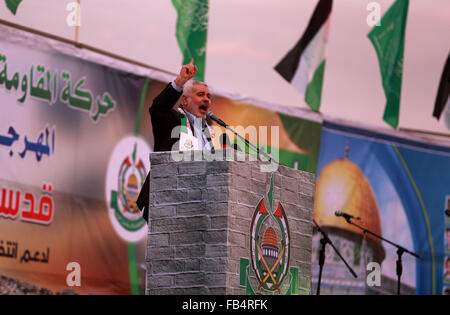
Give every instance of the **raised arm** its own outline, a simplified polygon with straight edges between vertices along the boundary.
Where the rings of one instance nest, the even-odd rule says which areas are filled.
[[[193,78],[194,78],[198,71],[198,67],[194,65],[194,59],[192,59],[190,63],[182,66],[180,73],[174,82],[179,88],[183,88],[184,84],[189,80]]]
[[[178,100],[182,93],[176,90],[170,82],[167,87],[153,100],[153,103],[149,110],[150,110],[150,114],[163,114],[169,112]],[[182,89],[185,83],[196,75],[199,69],[193,64],[193,58],[189,64],[183,65],[178,76],[173,82],[178,88]]]

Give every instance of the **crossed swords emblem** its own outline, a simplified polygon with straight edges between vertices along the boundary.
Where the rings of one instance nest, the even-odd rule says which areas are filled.
[[[267,287],[266,283],[270,278],[273,283],[274,287],[280,295],[281,291],[279,287],[280,287],[280,283],[284,277],[282,277],[277,281],[274,275],[274,270],[279,266],[282,259],[285,255],[289,248],[285,248],[288,246],[286,242],[282,242],[282,247],[276,260],[271,267],[265,257],[259,243],[260,236],[258,232],[254,239],[253,239],[258,256],[261,257],[261,260],[267,271],[265,275],[261,274],[257,276],[260,282],[257,290],[261,290],[262,287]],[[266,213],[269,215],[270,224],[268,225],[272,226],[272,220],[276,220],[271,210],[265,209]],[[282,217],[278,211],[283,212],[281,204],[279,202],[277,212],[277,216]],[[264,207],[264,200],[261,200],[256,210],[261,212],[261,203]],[[289,236],[289,229],[287,226],[287,233]],[[273,260],[270,260],[269,263],[272,263]],[[255,216],[253,220],[256,220]],[[261,218],[257,219],[261,221]],[[252,227],[254,223],[253,221]],[[256,216],[257,211],[255,215]]]
[[[129,202],[126,206],[126,210],[133,208],[135,212],[139,209],[136,203],[137,200],[139,196],[140,195],[136,194],[135,198],[132,198],[126,188],[127,187],[124,187],[124,191],[126,195],[127,199],[128,197]]]
[[[270,269],[262,253],[262,251],[258,243],[258,241],[256,241],[256,247],[263,263],[265,266],[268,272],[267,274],[260,283],[258,287],[258,290],[260,290],[269,278],[270,277],[273,282],[273,283],[279,294],[280,294],[280,291],[278,283],[275,279],[273,275],[273,272],[275,269],[279,264],[283,256],[285,248],[285,246],[284,245],[277,259],[271,268]]]

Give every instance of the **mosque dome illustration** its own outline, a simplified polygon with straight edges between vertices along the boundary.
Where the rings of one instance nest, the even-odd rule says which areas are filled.
[[[127,198],[132,200],[128,200],[128,203],[135,200],[137,195],[139,192],[139,187],[137,177],[134,175],[136,174],[131,174],[128,178],[126,186],[126,190],[128,195]],[[134,205],[131,205],[129,211],[132,212],[137,212],[138,210],[137,208],[136,210]]]
[[[131,174],[128,179],[127,183],[127,187],[130,193],[133,192],[138,189],[138,184],[137,177],[133,174]]]
[[[335,216],[335,211],[341,211],[352,215],[361,218],[361,220],[353,220],[353,222],[380,236],[382,235],[382,228],[380,215],[375,195],[369,182],[359,167],[348,159],[348,145],[347,143],[345,158],[332,161],[323,168],[316,183],[316,188],[314,204],[314,218],[320,226],[330,231],[356,242],[361,242],[363,235],[363,231],[357,227],[347,223],[344,218]],[[367,233],[367,241],[369,246],[372,250],[374,260],[381,263],[385,257],[385,251],[381,243],[381,240]]]
[[[263,255],[269,266],[272,266],[278,258],[279,250],[277,238],[275,231],[272,227],[268,227],[265,232],[264,235],[262,245],[262,249]]]

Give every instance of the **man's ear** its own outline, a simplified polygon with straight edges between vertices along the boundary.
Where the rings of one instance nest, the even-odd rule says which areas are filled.
[[[183,94],[181,98],[183,104],[185,107],[187,103],[187,99],[188,99],[186,95]]]

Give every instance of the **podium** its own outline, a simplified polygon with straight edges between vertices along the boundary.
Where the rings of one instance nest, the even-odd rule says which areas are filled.
[[[146,278],[146,294],[153,295],[184,294],[194,295],[291,294],[309,294],[311,287],[311,262],[314,174],[309,173],[261,161],[255,161],[256,157],[247,155],[230,149],[216,150],[214,159],[205,151],[186,151],[180,161],[180,152],[159,152],[150,154],[150,186],[149,229],[146,254],[147,273]]]

